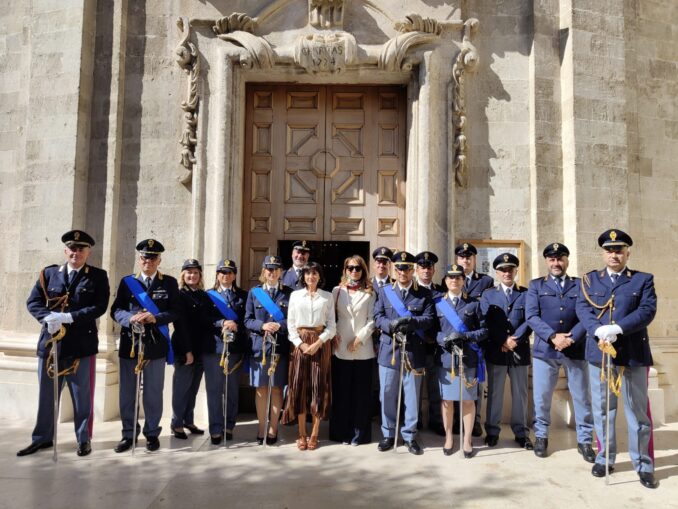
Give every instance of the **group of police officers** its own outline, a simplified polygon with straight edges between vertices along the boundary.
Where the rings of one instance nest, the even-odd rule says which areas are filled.
[[[374,249],[372,283],[378,298],[374,307],[380,387],[382,439],[377,446],[381,452],[394,447],[399,386],[400,348],[405,346],[402,385],[404,420],[399,432],[413,455],[423,453],[416,439],[422,382],[427,385],[429,428],[445,435],[441,413],[441,394],[435,367],[446,354],[446,349],[430,345],[437,329],[441,347],[450,336],[463,345],[464,356],[472,358],[477,381],[487,372],[485,443],[489,448],[498,444],[506,375],[510,378],[511,406],[510,426],[517,444],[541,458],[547,457],[552,397],[561,367],[565,370],[574,408],[578,452],[592,465],[592,476],[602,477],[614,471],[616,452],[615,420],[618,394],[623,397],[628,430],[629,455],[643,487],[655,488],[660,484],[654,477],[651,418],[647,392],[649,366],[653,365],[647,328],[654,317],[657,302],[652,275],[628,268],[632,238],[620,229],[609,229],[599,236],[605,267],[585,274],[582,279],[567,274],[569,249],[561,243],[550,243],[543,251],[547,274],[530,282],[528,289],[515,284],[519,261],[515,254],[501,253],[493,262],[498,284],[490,276],[475,271],[477,248],[468,242],[455,247],[455,262],[447,266],[442,279],[464,277],[462,301],[432,281],[438,257],[427,250],[416,256],[382,247]],[[53,379],[57,370],[60,392],[65,381],[71,392],[79,457],[91,453],[95,359],[98,349],[96,319],[106,312],[110,294],[107,272],[86,263],[96,241],[83,230],[64,233],[66,263],[44,267],[27,301],[28,310],[42,326],[38,347],[39,406],[31,444],[16,454],[22,457],[53,446],[54,426]],[[121,279],[110,314],[120,326],[120,410],[123,434],[115,452],[131,449],[135,437],[142,431],[150,451],[158,449],[165,362],[172,363],[168,324],[178,319],[181,309],[177,279],[158,271],[163,245],[149,238],[137,244],[139,273]],[[297,290],[301,268],[308,262],[310,252],[305,242],[299,241],[292,250],[293,265],[283,274],[282,283]],[[437,312],[441,301],[446,299],[456,307],[477,314],[476,328],[486,328],[482,342],[453,315]],[[143,431],[135,421],[137,373],[142,368],[144,375],[143,405],[145,414]],[[535,442],[530,441],[527,418],[528,370],[532,364]],[[482,436],[478,403],[472,436]],[[481,384],[475,385],[473,400],[482,392]],[[598,452],[593,449],[594,428]],[[528,338],[534,332],[533,349]]]

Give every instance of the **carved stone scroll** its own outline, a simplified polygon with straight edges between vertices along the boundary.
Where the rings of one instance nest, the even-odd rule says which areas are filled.
[[[177,64],[188,74],[186,99],[180,104],[183,111],[184,125],[180,141],[181,147],[181,164],[186,170],[180,178],[180,182],[185,185],[191,184],[193,166],[196,162],[195,153],[197,142],[196,130],[197,126],[199,97],[198,88],[198,80],[200,72],[200,61],[197,48],[194,43],[190,41],[191,33],[189,21],[178,17],[176,24],[183,35],[175,51]]]
[[[379,68],[389,71],[411,70],[413,66],[412,62],[407,59],[407,53],[415,46],[429,43],[439,38],[442,28],[438,22],[432,19],[424,18],[417,14],[408,14],[403,22],[399,22],[395,23],[394,27],[400,34],[386,42],[383,46],[379,57],[378,64]]]
[[[247,32],[241,31],[237,31],[232,33],[217,35],[220,39],[230,42],[242,48],[247,52],[240,58],[240,65],[244,68],[249,69],[254,68],[269,69],[274,66],[274,55],[273,50],[268,42],[264,39]]]
[[[309,0],[309,24],[314,27],[320,29],[335,29],[342,30],[343,26],[344,8],[345,0]]]
[[[299,37],[295,46],[294,60],[296,64],[302,67],[311,74],[324,73],[340,74],[345,70],[346,66],[356,62],[357,46],[355,38],[351,34],[344,32],[325,34],[316,34]]]
[[[214,34],[218,36],[224,34],[226,34],[238,31],[242,31],[252,33],[256,25],[256,18],[252,18],[248,15],[243,13],[233,13],[230,15],[219,19],[215,21],[212,27]]]
[[[473,17],[465,21],[461,50],[457,55],[453,65],[452,102],[452,121],[454,128],[454,142],[455,154],[454,167],[456,184],[460,187],[465,187],[467,182],[467,149],[466,126],[465,73],[474,71],[478,62],[478,53],[471,40],[479,24],[478,20]]]

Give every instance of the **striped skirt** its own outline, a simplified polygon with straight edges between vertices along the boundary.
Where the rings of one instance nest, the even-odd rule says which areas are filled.
[[[294,422],[299,414],[310,414],[323,420],[328,418],[331,405],[331,360],[332,350],[331,341],[326,341],[314,355],[310,356],[303,353],[300,348],[296,348],[291,354],[290,358],[287,399],[282,418],[283,424]],[[316,342],[322,329],[309,329],[299,328],[299,334],[303,343],[310,345]]]

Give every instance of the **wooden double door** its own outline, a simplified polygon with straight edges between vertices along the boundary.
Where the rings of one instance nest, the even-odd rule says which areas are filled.
[[[342,241],[347,256],[351,254],[349,241],[369,242],[371,249],[383,244],[397,250],[404,247],[406,134],[405,87],[290,85],[255,85],[249,86],[247,91],[245,153],[242,269],[241,284],[246,287],[256,284],[264,256],[278,253],[280,242],[294,240],[325,241]]]

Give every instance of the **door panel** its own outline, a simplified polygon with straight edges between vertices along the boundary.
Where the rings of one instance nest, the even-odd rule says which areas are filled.
[[[405,105],[404,87],[252,85],[248,87],[246,111],[245,171],[243,229],[242,283],[246,288],[256,282],[263,257],[277,251],[278,241],[303,239],[314,241],[352,241],[369,242],[372,248],[383,244],[395,249],[404,247]]]

